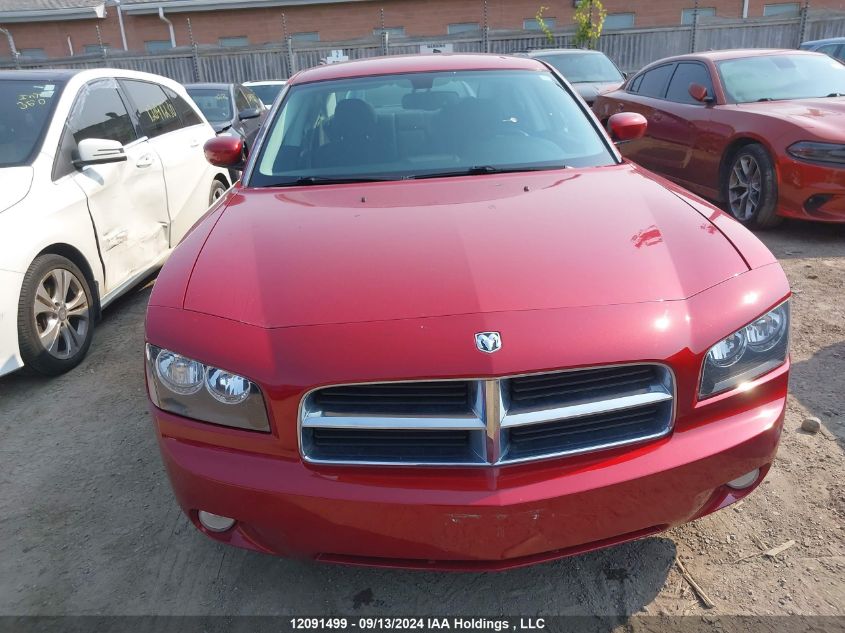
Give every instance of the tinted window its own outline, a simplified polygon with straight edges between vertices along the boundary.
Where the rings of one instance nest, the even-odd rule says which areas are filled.
[[[811,98],[822,98],[834,95],[845,94],[845,65],[829,57],[812,53],[764,55],[722,61],[717,64],[728,101],[740,103],[774,100],[785,100]]]
[[[310,177],[334,179],[353,178],[397,180],[401,178],[464,175],[475,166],[515,171],[615,164],[603,139],[568,91],[549,71],[448,71],[340,79],[292,86],[267,133],[250,180],[250,186],[285,186]],[[467,88],[463,96],[456,91],[434,90],[438,85],[459,83]],[[386,90],[402,98],[383,99]]]
[[[140,122],[143,133],[150,138],[154,138],[162,134],[177,130],[182,126],[175,107],[170,101],[159,85],[151,83],[131,80],[121,80],[136,109],[136,114]]]
[[[61,84],[50,82],[8,79],[0,80],[0,167],[28,164],[33,160],[51,118],[52,112],[61,90]]]
[[[643,79],[643,75],[641,74],[634,78],[631,82],[627,91],[636,93],[638,92]]]
[[[187,88],[188,93],[209,121],[220,123],[231,121],[233,117],[232,104],[228,89],[202,88]]]
[[[164,91],[174,106],[181,120],[183,126],[187,127],[202,123],[202,121],[195,109],[174,91],[164,86]]]
[[[77,97],[67,122],[60,146],[53,174],[54,179],[71,172],[73,155],[80,141],[91,138],[97,138],[117,141],[125,145],[137,139],[136,131],[125,104],[117,89],[117,84],[111,79],[95,81],[84,86]]]
[[[701,105],[689,93],[689,87],[691,83],[697,83],[706,87],[708,91],[708,95],[713,97],[714,95],[709,72],[703,64],[693,63],[679,63],[670,82],[666,97],[669,100],[681,103],[696,104]]]
[[[644,74],[639,87],[638,93],[645,96],[660,98],[664,97],[668,80],[671,75],[674,66],[671,63],[648,71]]]

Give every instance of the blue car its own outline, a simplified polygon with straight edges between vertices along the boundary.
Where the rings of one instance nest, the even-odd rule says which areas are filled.
[[[805,42],[800,45],[799,49],[824,53],[844,63],[845,63],[845,37],[837,37]]]

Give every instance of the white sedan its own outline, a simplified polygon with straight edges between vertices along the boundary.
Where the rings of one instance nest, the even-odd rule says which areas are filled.
[[[216,134],[179,83],[156,75],[113,69],[89,70],[0,71],[0,376],[26,365],[40,374],[57,375],[80,363],[90,346],[96,321],[103,307],[163,264],[169,253],[214,200],[222,196],[230,184],[224,171],[211,166],[204,158],[203,143]]]

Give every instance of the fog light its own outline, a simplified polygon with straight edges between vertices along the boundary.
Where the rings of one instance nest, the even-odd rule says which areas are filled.
[[[235,523],[235,519],[218,515],[204,511],[199,511],[198,516],[200,523],[208,530],[214,532],[224,532],[230,529]]]
[[[737,490],[741,490],[749,487],[755,483],[758,479],[760,474],[759,468],[754,470],[738,478],[731,481],[726,484],[729,487]]]

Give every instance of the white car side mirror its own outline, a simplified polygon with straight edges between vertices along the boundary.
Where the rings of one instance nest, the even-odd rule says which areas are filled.
[[[82,167],[90,165],[96,165],[126,161],[127,159],[123,145],[117,141],[105,139],[90,138],[84,139],[78,143],[77,152],[77,156],[73,162],[76,167]]]

